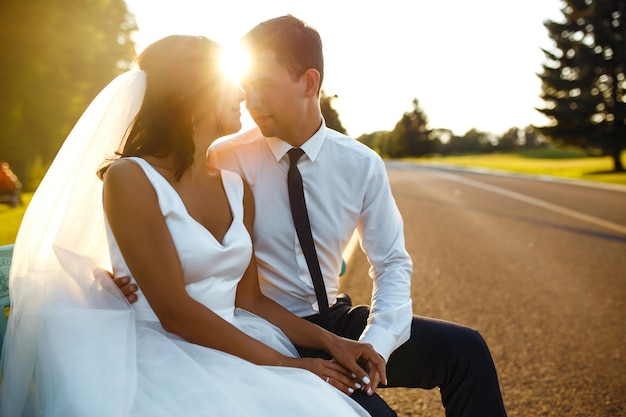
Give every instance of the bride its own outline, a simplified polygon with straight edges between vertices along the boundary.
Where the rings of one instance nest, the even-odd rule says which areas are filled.
[[[338,337],[290,313],[260,293],[250,234],[254,217],[251,191],[237,174],[205,166],[205,150],[216,139],[241,129],[239,108],[244,93],[220,74],[218,45],[204,37],[170,36],[151,44],[139,57],[139,68],[117,77],[95,99],[70,134],[32,200],[17,236],[10,279],[12,308],[1,361],[0,416],[41,416],[364,416],[368,415],[348,394],[368,386],[374,371],[384,377],[384,363],[370,346]],[[95,267],[111,268],[116,277],[129,276],[139,288],[137,302],[130,306],[111,279],[93,276]],[[334,360],[299,358],[293,344],[327,351]]]

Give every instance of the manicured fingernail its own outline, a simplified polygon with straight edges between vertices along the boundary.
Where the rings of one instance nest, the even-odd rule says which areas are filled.
[[[370,380],[368,376],[367,375],[363,377],[362,380],[365,384],[369,384],[370,382]]]
[[[354,377],[356,379],[357,378],[356,374],[352,373],[351,375],[353,379]]]
[[[369,388],[367,392],[368,395],[372,395],[373,393],[373,392],[372,388]]]
[[[362,387],[359,383],[355,383],[355,386],[357,389],[361,389]]]
[[[348,390],[350,394],[354,393],[354,389],[350,387],[349,386]]]

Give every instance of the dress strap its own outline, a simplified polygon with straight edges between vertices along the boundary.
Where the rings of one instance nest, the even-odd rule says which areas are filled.
[[[226,170],[220,170],[222,178],[222,181],[231,209],[234,218],[243,218],[243,207],[244,187],[243,180],[240,175],[234,172]]]
[[[181,205],[184,209],[184,204],[177,192],[167,180],[148,162],[144,159],[139,157],[126,157],[125,159],[131,160],[139,165],[143,170],[146,176],[152,185],[156,193],[159,205],[164,215],[175,209]]]

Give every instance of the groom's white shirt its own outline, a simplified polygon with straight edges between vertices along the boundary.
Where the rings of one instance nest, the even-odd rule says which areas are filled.
[[[303,179],[306,202],[320,265],[323,274],[330,306],[335,303],[339,287],[338,276],[341,268],[342,254],[356,228],[361,244],[371,264],[370,273],[374,283],[369,320],[360,340],[371,344],[387,360],[392,352],[409,338],[412,309],[410,294],[412,263],[404,245],[403,222],[392,195],[383,161],[376,153],[358,141],[327,128],[323,122],[321,127],[302,147],[305,153],[298,164]],[[253,234],[255,252],[258,262],[262,292],[297,315],[302,317],[318,313],[318,308],[313,285],[292,221],[287,188],[288,152],[292,145],[276,138],[265,138],[257,128],[237,136],[215,143],[209,150],[209,161],[217,167],[239,173],[250,185],[254,195],[256,213]]]

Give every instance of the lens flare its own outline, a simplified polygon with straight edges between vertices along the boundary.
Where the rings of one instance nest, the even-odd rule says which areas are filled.
[[[221,65],[223,73],[229,78],[235,82],[239,83],[240,80],[248,68],[250,59],[248,55],[244,49],[238,45],[228,45],[223,48],[221,60]]]

